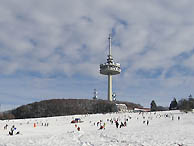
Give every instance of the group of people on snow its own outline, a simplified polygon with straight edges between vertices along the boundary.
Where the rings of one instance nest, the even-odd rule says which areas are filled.
[[[14,126],[16,125],[12,125],[12,126],[9,132],[7,133],[11,136],[20,134],[20,132],[16,130],[18,129]],[[7,123],[4,127],[4,130],[7,130],[8,127]]]

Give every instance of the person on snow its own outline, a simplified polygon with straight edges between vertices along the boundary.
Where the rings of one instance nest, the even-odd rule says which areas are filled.
[[[99,129],[104,129],[104,126],[101,125]]]
[[[13,135],[14,130],[16,129],[14,125],[13,125],[9,132],[9,135]]]
[[[116,122],[115,120],[116,128],[118,128],[119,124],[117,120]]]
[[[125,120],[124,124],[125,128],[127,126],[127,122]]]
[[[147,125],[149,125],[149,120],[147,120]]]
[[[120,128],[123,127],[124,127],[123,121],[122,123],[121,121]]]
[[[4,126],[4,130],[7,130],[8,125],[7,124]]]

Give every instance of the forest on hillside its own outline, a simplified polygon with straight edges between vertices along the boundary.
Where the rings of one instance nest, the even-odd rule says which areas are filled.
[[[3,113],[1,113],[0,118],[1,119],[14,119],[33,118],[47,117],[58,116],[72,115],[79,114],[90,114],[103,113],[116,112],[117,110],[115,103],[122,103],[126,104],[128,109],[132,109],[135,107],[142,107],[141,105],[128,102],[122,102],[116,101],[118,102],[112,102],[105,100],[98,100],[78,99],[52,99],[50,100],[46,100],[25,105],[19,107],[13,110]]]

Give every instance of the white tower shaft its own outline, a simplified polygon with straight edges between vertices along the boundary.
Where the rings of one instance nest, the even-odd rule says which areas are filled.
[[[108,75],[108,101],[112,101],[112,75]]]
[[[108,76],[108,101],[112,101],[112,76],[110,73]],[[112,54],[111,49],[111,42],[112,44],[111,39],[111,35],[109,35],[109,59],[111,56],[111,52]]]

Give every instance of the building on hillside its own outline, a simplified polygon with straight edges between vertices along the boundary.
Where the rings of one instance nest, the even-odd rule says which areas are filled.
[[[150,108],[134,108],[134,112],[150,112],[151,111]]]
[[[126,112],[127,110],[127,106],[124,104],[116,104],[117,112]]]

